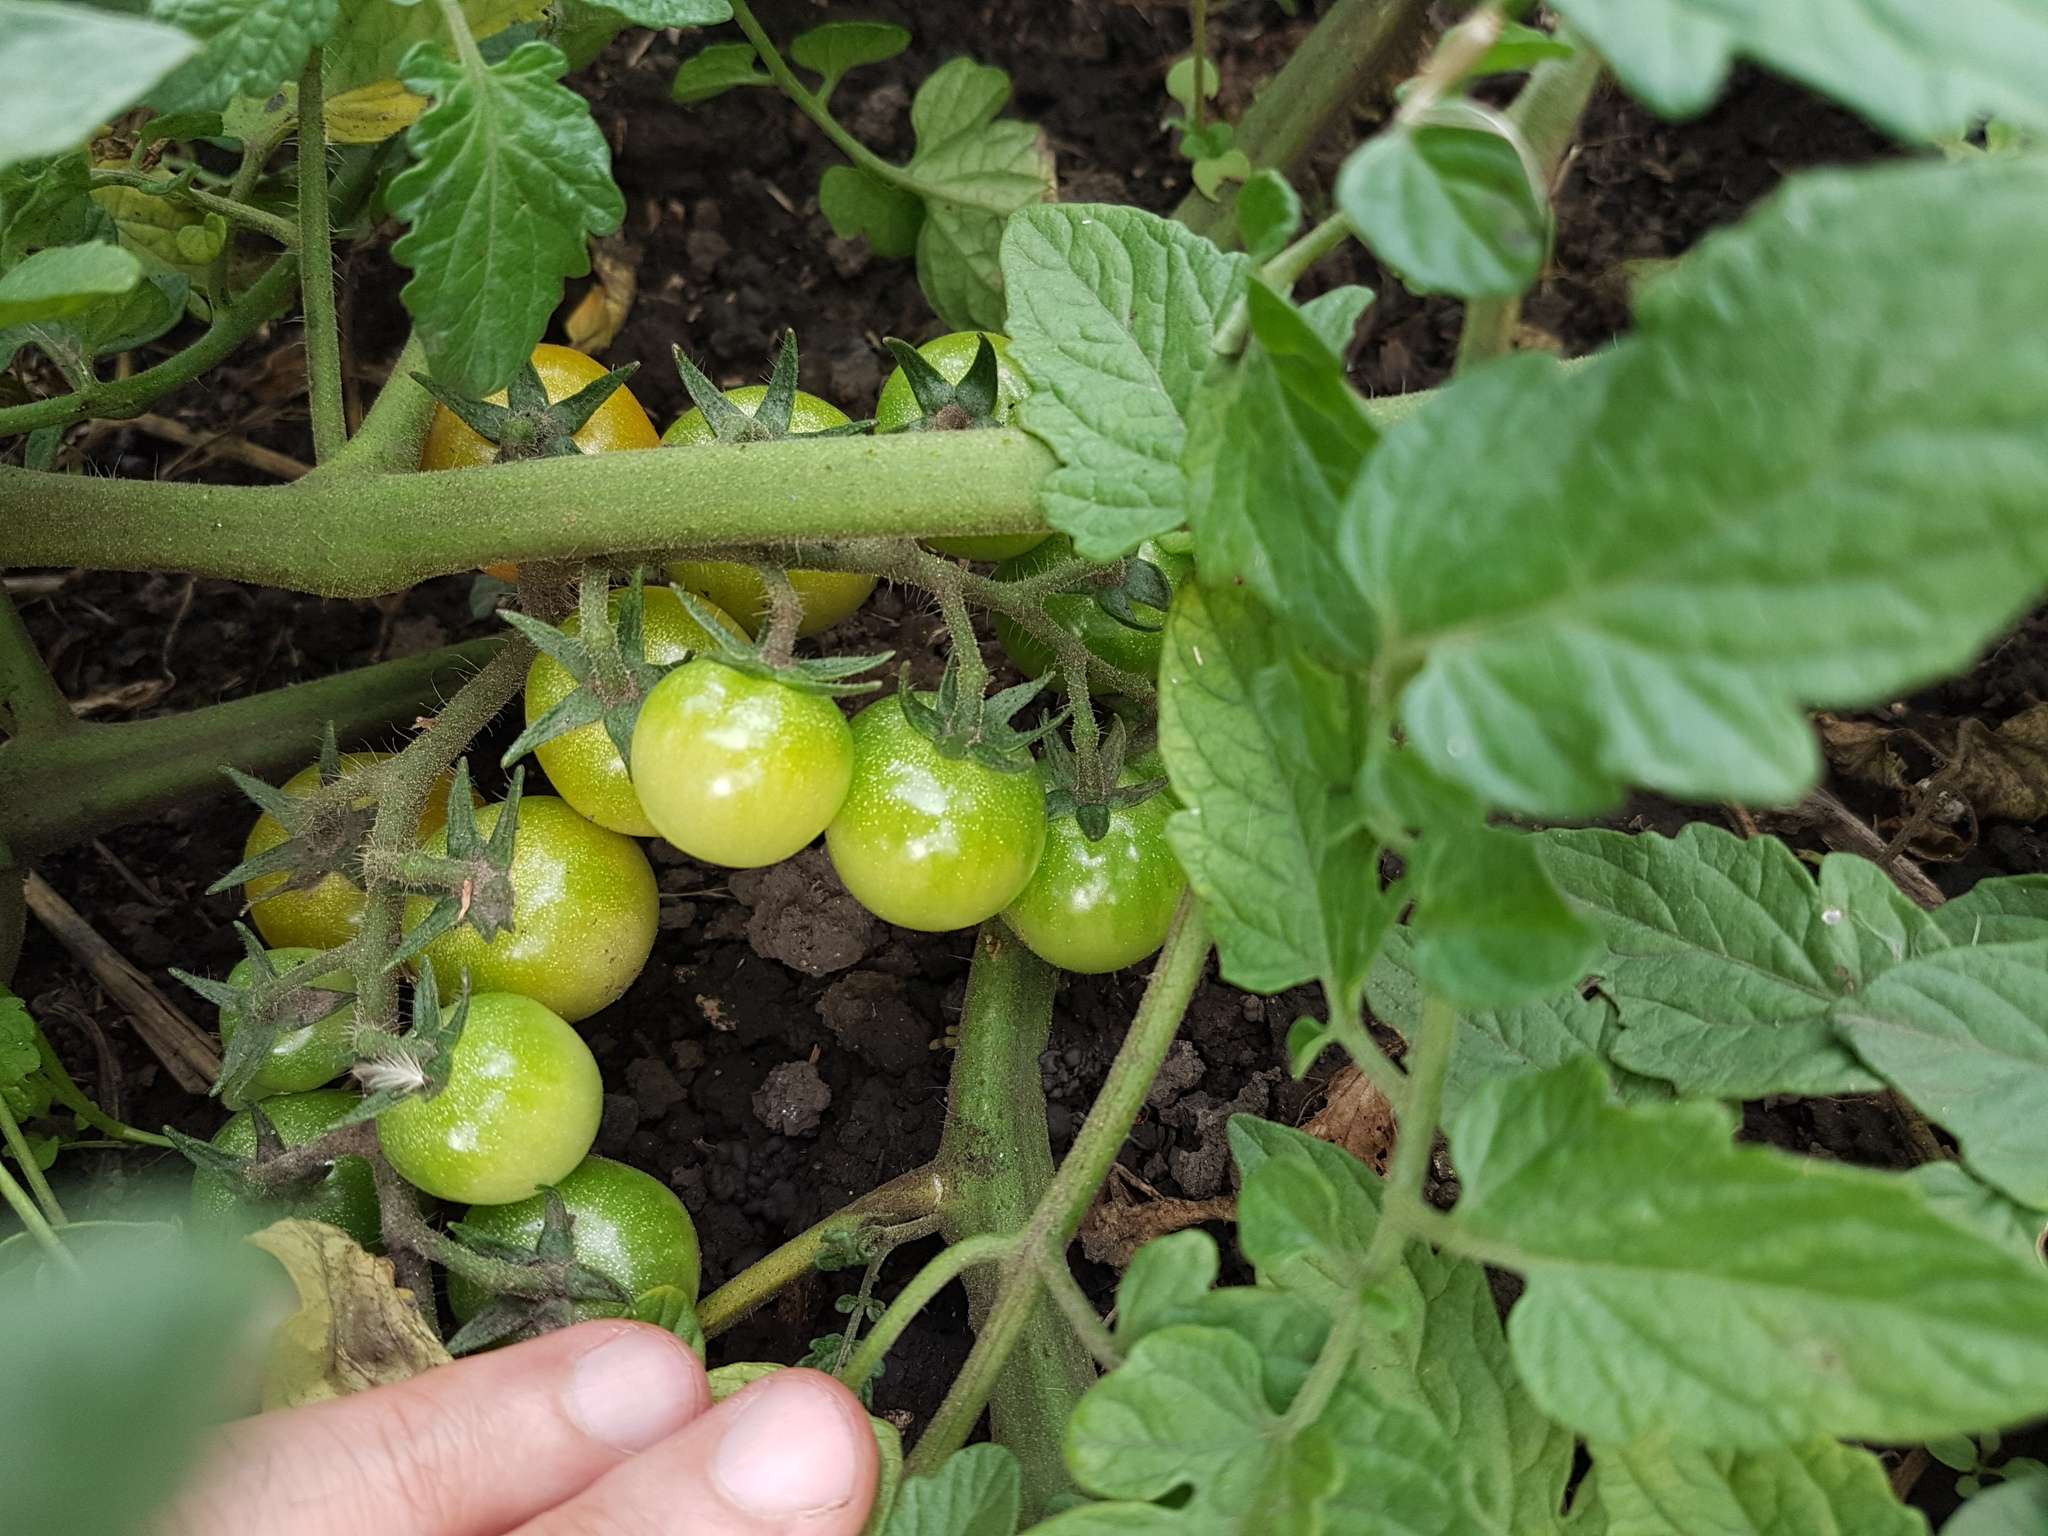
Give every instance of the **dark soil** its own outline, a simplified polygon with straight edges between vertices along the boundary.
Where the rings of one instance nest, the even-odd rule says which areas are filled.
[[[669,1180],[697,1217],[711,1287],[852,1197],[924,1160],[935,1151],[972,937],[896,931],[835,899],[821,858],[761,876],[702,869],[655,844],[664,919],[652,961],[625,999],[584,1026],[610,1086],[598,1148]],[[743,90],[689,109],[668,103],[668,79],[698,41],[628,32],[577,79],[614,145],[640,299],[606,360],[645,363],[633,387],[661,424],[687,403],[666,356],[678,341],[727,385],[760,378],[784,327],[803,342],[804,386],[860,413],[886,371],[881,337],[936,334],[911,265],[835,239],[816,207],[817,177],[837,152],[776,93]],[[343,602],[178,576],[17,572],[6,579],[66,693],[106,720],[185,709],[490,632],[467,607],[468,578],[446,578],[381,602]],[[1851,117],[1770,76],[1744,71],[1715,112],[1689,125],[1661,124],[1615,93],[1596,100],[1560,180],[1557,259],[1526,307],[1527,342],[1580,353],[1624,329],[1632,276],[1739,216],[1791,170],[1887,154],[1887,144]],[[862,14],[903,21],[917,41],[903,58],[858,72],[841,89],[841,114],[885,154],[908,152],[907,96],[933,66],[962,51],[1012,72],[1018,113],[1042,122],[1058,154],[1063,196],[1171,210],[1187,188],[1160,118],[1164,65],[1188,44],[1181,10],[1107,0],[876,0]],[[220,974],[238,957],[235,898],[202,893],[237,857],[252,810],[224,794],[47,860],[43,872],[103,933],[204,1021],[211,1012],[167,977],[168,965]],[[1121,1161],[1167,1195],[1227,1192],[1217,1111],[1231,1103],[1298,1123],[1320,1090],[1286,1078],[1281,1040],[1312,994],[1262,1000],[1209,980],[1193,1001],[1182,1084],[1135,1126]],[[33,923],[14,987],[31,999],[81,1083],[129,1121],[210,1133],[219,1110],[183,1094],[142,1052],[118,1011]],[[1460,317],[1457,303],[1413,297],[1354,245],[1320,262],[1304,290],[1360,281],[1379,291],[1351,351],[1354,382],[1375,395],[1427,387],[1448,375]],[[158,406],[204,432],[233,432],[300,459],[309,457],[297,338],[284,326],[256,336],[217,377]],[[1143,985],[1138,970],[1064,985],[1043,1067],[1054,1149],[1063,1151],[1089,1104]],[[1883,1166],[1911,1162],[1890,1112],[1873,1100],[1749,1107],[1746,1134],[1792,1148]],[[358,382],[373,390],[404,336],[387,228],[347,254],[346,288]],[[931,1411],[970,1339],[957,1289],[910,1334],[876,1391],[876,1408],[919,1418]],[[2040,628],[2027,626],[1965,680],[1930,691],[1913,708],[1998,722],[2031,702],[2048,670]],[[714,1344],[713,1359],[793,1358],[843,1321],[832,1305],[848,1278],[816,1275]],[[1224,103],[1235,110],[1306,29],[1263,2],[1222,20]],[[190,455],[133,427],[106,427],[80,446],[95,472],[261,481],[258,471]],[[935,670],[939,624],[885,591],[825,646],[894,649]],[[2048,847],[2031,828],[1998,824],[1938,877],[1953,892],[1982,875],[2048,868]],[[112,1152],[69,1160],[102,1200],[138,1177],[177,1178],[176,1167]],[[762,18],[781,37],[821,20],[817,0],[767,0]],[[1619,824],[1663,828],[1722,811],[1641,802]],[[1906,814],[1898,794],[1845,783],[1836,789],[1873,820]],[[1301,181],[1312,205],[1322,198],[1345,145],[1320,152]],[[925,1243],[891,1261],[884,1294],[932,1249]],[[1929,1506],[1953,1500],[1947,1475],[1922,1479]],[[1088,1289],[1106,1298],[1115,1274],[1089,1265]],[[1790,829],[1794,842],[1821,849],[1817,831]],[[1358,108],[1361,130],[1384,109],[1370,101]]]

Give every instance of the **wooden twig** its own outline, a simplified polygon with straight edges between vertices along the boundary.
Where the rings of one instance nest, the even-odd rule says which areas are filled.
[[[127,423],[152,436],[198,452],[203,456],[229,460],[285,480],[296,479],[310,472],[311,466],[288,455],[231,434],[210,435],[200,433],[176,419],[154,414],[142,414]]]
[[[1890,849],[1883,838],[1826,788],[1815,788],[1801,805],[1822,824],[1821,836],[1833,847],[1868,858],[1886,871],[1905,894],[1923,908],[1939,907],[1947,897],[1916,862]]]
[[[24,891],[29,910],[92,974],[106,992],[125,1010],[142,1041],[187,1093],[206,1094],[219,1073],[222,1061],[210,1037],[164,996],[154,983],[101,937],[46,881],[32,871],[25,880]]]

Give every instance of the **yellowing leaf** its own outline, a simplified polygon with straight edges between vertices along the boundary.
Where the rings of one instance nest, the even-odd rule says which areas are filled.
[[[616,234],[591,239],[588,247],[597,281],[568,315],[563,325],[570,346],[593,357],[602,353],[613,343],[629,315],[637,294],[637,263],[641,249],[625,242]]]
[[[408,90],[395,76],[343,93],[326,101],[324,112],[329,142],[342,144],[379,143],[410,126],[426,108],[429,99]]]
[[[301,1307],[278,1326],[267,1348],[263,1393],[265,1411],[325,1400],[404,1379],[451,1360],[410,1291],[395,1286],[391,1261],[369,1254],[346,1232],[321,1222],[287,1218],[253,1235],[247,1240],[279,1260],[297,1288]]]

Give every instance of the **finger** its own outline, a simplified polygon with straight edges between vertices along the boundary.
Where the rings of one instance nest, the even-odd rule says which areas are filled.
[[[787,1369],[765,1376],[690,1423],[686,1428],[599,1479],[577,1496],[520,1528],[517,1536],[801,1536],[857,1536],[875,1494],[879,1457],[867,1413],[854,1395],[830,1376],[811,1370]]]
[[[169,1536],[481,1536],[497,1536],[574,1495],[648,1446],[664,1441],[710,1406],[703,1366],[677,1338],[661,1330],[630,1322],[593,1322],[427,1372],[410,1380],[318,1405],[263,1416],[230,1426],[166,1522]]]

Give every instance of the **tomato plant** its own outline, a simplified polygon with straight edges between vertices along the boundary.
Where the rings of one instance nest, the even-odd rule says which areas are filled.
[[[606,1274],[635,1296],[662,1286],[674,1287],[694,1301],[699,1283],[699,1250],[694,1226],[678,1198],[666,1185],[637,1169],[605,1158],[590,1155],[554,1185],[574,1222],[572,1237],[577,1258]],[[545,1201],[539,1194],[513,1203],[471,1207],[462,1220],[471,1231],[503,1244],[532,1248],[542,1231]],[[484,1305],[488,1295],[459,1275],[450,1275],[449,1306],[459,1321],[468,1322]],[[621,1314],[617,1305],[582,1303],[575,1309],[578,1319]]]
[[[659,895],[646,857],[631,839],[597,826],[555,797],[530,795],[520,801],[516,851],[510,868],[514,927],[487,940],[472,927],[460,927],[433,940],[425,950],[448,987],[466,970],[473,988],[527,995],[572,1022],[590,1016],[619,997],[637,976],[653,944]],[[408,927],[426,918],[431,903],[424,896],[407,903]],[[477,813],[478,828],[487,833],[495,826],[501,807],[487,805]],[[430,854],[447,850],[445,830],[425,843]]]
[[[582,1162],[596,1135],[602,1108],[602,1088],[597,1066],[582,1038],[559,1016],[532,998],[508,993],[480,993],[472,996],[445,1087],[432,1098],[404,1098],[377,1117],[377,1142],[395,1170],[414,1185],[439,1198],[479,1205],[502,1205],[531,1198],[539,1185],[560,1183]]]
[[[840,878],[861,903],[891,923],[928,932],[970,927],[1002,910],[1023,890],[1036,867],[1045,839],[1043,792],[1030,772],[999,772],[967,758],[949,758],[911,725],[898,699],[886,698],[865,708],[852,722],[852,780],[826,832],[827,848]]]
[[[2047,1415],[2048,898],[2039,875],[1926,874],[1915,851],[2002,812],[1968,779],[1974,753],[2029,776],[2019,716],[1922,731],[1913,694],[1996,644],[2048,589],[2048,272],[2027,257],[2048,237],[2048,36],[2029,4],[1479,3],[1334,0],[1234,120],[1205,0],[1188,5],[1185,55],[1157,61],[1191,191],[1173,214],[1059,199],[1049,134],[1010,115],[1003,71],[956,56],[920,83],[899,162],[863,138],[894,97],[865,92],[856,131],[833,110],[843,79],[910,46],[893,24],[831,20],[781,43],[743,0],[624,0],[612,7],[157,0],[150,13],[17,5],[0,20],[0,564],[260,582],[356,601],[512,560],[519,586],[472,588],[502,639],[184,712],[89,726],[31,641],[12,576],[0,603],[0,977],[13,980],[36,861],[193,799],[225,763],[264,814],[234,870],[264,940],[236,980],[185,979],[224,1015],[217,1142],[135,1131],[92,1103],[18,998],[0,1012],[0,1191],[40,1284],[67,1285],[90,1244],[44,1167],[82,1125],[193,1159],[195,1212],[245,1225],[273,1208],[330,1213],[424,1301],[438,1266],[470,1287],[462,1350],[608,1309],[715,1336],[814,1270],[860,1271],[809,1358],[865,1389],[931,1300],[962,1278],[976,1341],[881,1502],[890,1533],[1159,1531],[1925,1532],[1874,1446],[1914,1447],[1985,1476],[1990,1432]],[[850,897],[888,924],[973,936],[937,1150],[701,1298],[688,1217],[649,1176],[591,1159],[606,1085],[572,1024],[617,1004],[653,954],[658,893],[639,835],[734,868],[789,858],[819,834]],[[868,424],[802,392],[793,335],[763,385],[722,393],[689,358],[700,314],[678,303],[672,360],[695,405],[658,440],[616,368],[541,344],[569,279],[602,267],[562,330],[605,352],[589,318],[622,304],[611,144],[562,73],[616,24],[675,36],[732,22],[678,66],[675,103],[769,88],[816,127],[816,211],[860,260],[912,258],[927,303]],[[1561,284],[1604,283],[1551,205],[1602,80],[1663,118],[1704,113],[1738,58],[1830,96],[1909,152],[1807,174],[1635,284],[1628,332],[1567,364],[1526,343]],[[188,433],[173,397],[281,317],[303,339],[312,464],[279,486],[65,473],[112,421]],[[1191,1192],[1132,1206],[1105,1186],[1189,1012],[1204,1042],[1286,1007],[1286,1063],[1370,1155],[1234,1108],[1273,1088],[1244,1058],[1125,1167]],[[1044,1089],[1060,975],[1129,965],[1158,952],[1087,1118],[1054,1161]],[[414,334],[365,414],[346,368],[333,244],[392,225]],[[1240,1286],[1206,1231],[1175,1230],[1125,1254],[1111,1324],[1067,1259],[1075,1235],[1215,1213],[1229,1154]],[[1886,1167],[1783,1149],[1728,1109],[1809,1101],[1895,1127]],[[1363,396],[1353,354],[1418,318],[1458,331],[1456,372],[1427,395]],[[1817,787],[1816,725],[1907,807],[1881,830]],[[840,655],[829,634],[883,580],[904,598],[903,657]],[[505,799],[476,810],[471,757],[527,685]],[[1370,251],[1386,293],[1328,282],[1321,260],[1350,241]],[[1616,831],[1632,793],[1728,819]],[[752,1110],[789,1144],[821,1123],[765,1081]],[[775,1069],[818,1099],[838,1041]],[[893,988],[891,938],[836,1004]],[[935,1233],[946,1246],[898,1287],[889,1254]],[[1327,179],[1304,156],[1371,122]],[[568,798],[523,794],[528,749]],[[592,1036],[655,1028],[639,1001]],[[990,673],[989,627],[1027,681]],[[1665,226],[1612,246],[1669,253]],[[844,902],[807,864],[803,900]],[[347,1072],[364,1091],[290,1091]],[[453,1227],[419,1193],[474,1208]]]

